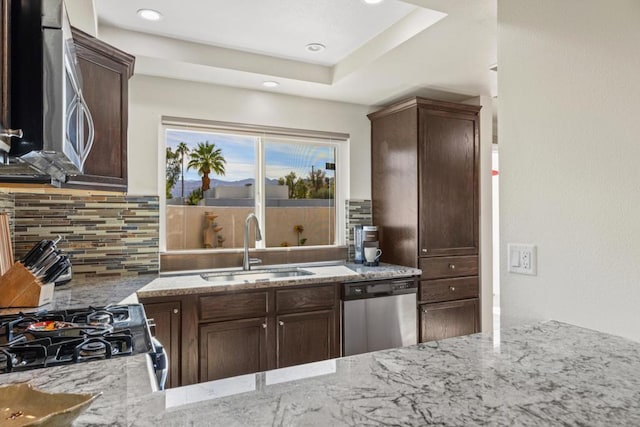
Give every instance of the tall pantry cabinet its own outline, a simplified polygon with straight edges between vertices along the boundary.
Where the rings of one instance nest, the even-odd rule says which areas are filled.
[[[421,342],[469,334],[479,331],[479,119],[480,107],[418,98],[411,98],[368,115],[371,122],[372,193],[373,223],[378,226],[383,261],[420,268],[422,272],[419,289],[418,304]]]

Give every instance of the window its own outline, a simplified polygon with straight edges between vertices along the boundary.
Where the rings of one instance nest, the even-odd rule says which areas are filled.
[[[343,244],[342,221],[344,209],[337,196],[344,193],[345,180],[340,172],[341,155],[346,149],[347,135],[274,128],[260,128],[252,126],[163,118],[165,146],[165,247],[167,251],[210,249],[215,250],[243,248],[245,218],[252,212],[258,217],[263,239],[255,245],[260,248],[321,246]],[[253,246],[253,234],[249,242]]]

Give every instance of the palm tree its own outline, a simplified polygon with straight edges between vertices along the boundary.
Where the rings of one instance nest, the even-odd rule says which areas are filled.
[[[177,147],[175,153],[180,156],[181,183],[181,196],[184,200],[184,156],[189,153],[189,149],[185,142],[180,142]]]
[[[190,160],[187,167],[189,169],[193,168],[197,170],[198,174],[202,176],[202,190],[205,191],[210,188],[210,181],[209,174],[213,172],[218,175],[225,175],[225,167],[226,161],[222,155],[221,150],[222,149],[216,148],[215,144],[211,144],[207,141],[204,143],[198,143],[197,147],[190,152]]]

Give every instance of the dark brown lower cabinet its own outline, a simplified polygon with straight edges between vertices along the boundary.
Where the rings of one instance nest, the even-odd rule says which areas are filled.
[[[204,382],[234,376],[258,372],[267,369],[267,318],[254,318],[204,324],[200,326],[199,335],[200,370],[199,381]]]
[[[340,285],[336,283],[325,283],[308,286],[220,292],[169,298],[160,297],[141,299],[148,317],[156,320],[155,336],[166,346],[170,362],[169,387],[181,386],[328,359],[340,356]]]
[[[471,334],[478,332],[479,300],[476,298],[471,299],[419,305],[420,317],[420,341],[423,342],[437,340]]]
[[[177,301],[170,302],[150,303],[144,304],[145,313],[148,319],[152,319],[156,326],[155,327],[154,335],[164,347],[169,360],[169,367],[166,388],[176,387],[180,385],[180,357],[181,353],[180,349],[181,321],[181,303]]]
[[[278,368],[329,359],[336,356],[336,338],[335,309],[277,316],[278,327],[277,332],[277,352],[276,359]]]

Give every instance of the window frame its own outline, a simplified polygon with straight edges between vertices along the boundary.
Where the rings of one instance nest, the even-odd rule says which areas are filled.
[[[209,253],[229,253],[242,252],[243,248],[212,248],[167,250],[166,196],[163,190],[165,185],[166,143],[166,131],[171,130],[251,135],[257,138],[255,146],[256,154],[256,164],[255,193],[254,206],[261,230],[265,230],[266,213],[265,188],[265,158],[264,139],[268,137],[289,139],[298,143],[306,141],[310,144],[335,146],[335,176],[336,183],[334,196],[335,216],[334,244],[298,247],[287,247],[286,250],[303,250],[342,247],[346,246],[346,201],[349,196],[349,153],[350,135],[342,133],[328,132],[227,122],[162,116],[158,134],[158,185],[160,217],[159,244],[160,253],[167,254]],[[255,249],[270,251],[282,250],[282,247],[265,247],[266,239],[255,243]]]

